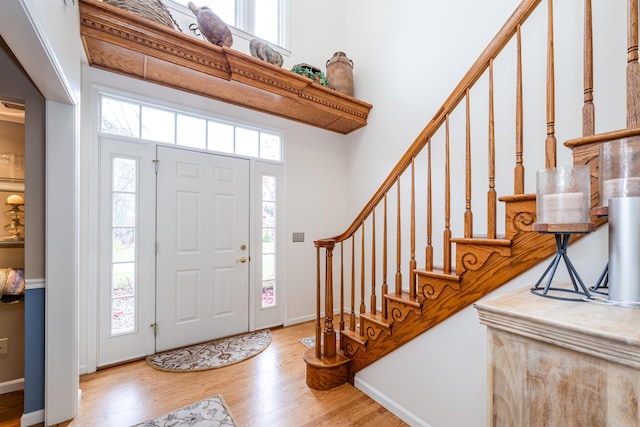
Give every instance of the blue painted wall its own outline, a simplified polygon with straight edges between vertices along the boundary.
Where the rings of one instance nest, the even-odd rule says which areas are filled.
[[[26,414],[44,409],[45,351],[45,289],[30,289],[25,291],[25,363],[24,386],[24,413]]]

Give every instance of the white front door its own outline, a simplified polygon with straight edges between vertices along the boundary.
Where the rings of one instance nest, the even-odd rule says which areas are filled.
[[[157,147],[158,168],[157,179],[156,332],[156,352],[249,331],[249,160],[240,159],[174,148]]]

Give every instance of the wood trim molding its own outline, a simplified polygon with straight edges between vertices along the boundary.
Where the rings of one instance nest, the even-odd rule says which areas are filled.
[[[84,49],[91,66],[166,86],[339,133],[348,134],[366,125],[371,105],[365,102],[325,87],[305,77],[230,48],[216,46],[97,0],[80,0],[80,32]]]

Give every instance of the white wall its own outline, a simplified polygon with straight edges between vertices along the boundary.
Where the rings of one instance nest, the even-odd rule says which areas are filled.
[[[354,61],[355,95],[373,104],[368,127],[349,136],[348,179],[349,215],[357,214],[419,133],[440,107],[472,63],[518,5],[519,1],[485,0],[455,0],[443,2],[404,1],[400,4],[381,1],[354,0],[347,3],[346,52]],[[427,423],[433,426],[486,426],[486,330],[478,322],[475,310],[470,307],[357,374],[356,383],[391,409],[403,414],[413,424]],[[582,0],[555,2],[556,94],[556,134],[558,141],[558,165],[571,164],[571,151],[562,146],[562,141],[581,136],[582,76]],[[624,69],[626,62],[625,4],[594,3],[595,69],[596,132],[625,128]],[[535,192],[535,171],[544,168],[543,147],[546,134],[545,98],[547,2],[543,2],[522,29],[524,62],[525,142],[526,192]],[[511,42],[504,57],[495,63],[497,141],[506,141],[507,146],[498,150],[498,196],[512,194],[515,80],[513,76],[515,48]],[[605,227],[570,248],[571,257],[586,283],[594,284],[606,262],[607,232]],[[495,293],[535,284],[547,264],[542,264],[512,281]],[[472,137],[480,140],[480,152],[486,152],[486,123],[472,127]],[[486,107],[481,106],[471,120],[486,121]],[[453,237],[461,236],[460,219],[454,219]],[[486,175],[473,183],[486,193]],[[487,99],[481,89],[472,94],[472,100]],[[477,235],[484,232],[481,218],[474,224]],[[460,158],[460,150],[452,150],[452,158]],[[483,218],[485,212],[474,210],[475,217]],[[481,156],[476,165],[484,166]]]

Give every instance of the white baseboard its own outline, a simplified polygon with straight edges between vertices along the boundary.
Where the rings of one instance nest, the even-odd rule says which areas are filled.
[[[308,315],[295,318],[286,320],[284,323],[284,326],[289,326],[297,324],[315,320],[316,318],[315,314],[310,314],[312,315]]]
[[[0,394],[3,394],[23,389],[24,387],[24,378],[20,378],[20,379],[13,380],[0,383]]]
[[[300,323],[316,320],[316,314],[310,314],[308,315],[302,316],[295,318],[286,320],[282,326],[289,326]],[[334,312],[334,322],[335,322],[340,313],[340,309],[335,307]],[[326,313],[322,312],[321,315],[322,322],[324,322],[324,317]],[[345,311],[345,315],[351,314],[347,311]],[[356,313],[356,316],[359,316],[359,313]]]
[[[42,423],[44,422],[44,410],[40,410],[26,414],[21,417],[21,427],[26,427]]]
[[[408,424],[413,427],[429,427],[431,426],[385,395],[378,390],[356,376],[354,382],[355,387],[362,391],[389,411]]]

